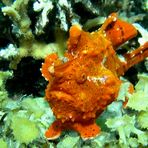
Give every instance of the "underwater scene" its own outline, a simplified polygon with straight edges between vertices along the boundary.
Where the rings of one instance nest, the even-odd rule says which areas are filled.
[[[1,0],[0,3],[0,148],[144,148],[148,147],[148,22],[148,0]]]

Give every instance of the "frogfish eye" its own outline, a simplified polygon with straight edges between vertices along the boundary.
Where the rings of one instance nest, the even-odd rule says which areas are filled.
[[[80,73],[82,74],[77,75],[77,80],[76,78],[77,83],[81,84],[85,82],[87,79],[87,77],[85,73]]]

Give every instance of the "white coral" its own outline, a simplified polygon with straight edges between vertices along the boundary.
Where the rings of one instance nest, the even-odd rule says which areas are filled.
[[[142,37],[139,38],[138,41],[140,45],[142,45],[146,42],[148,41],[148,31],[140,25],[137,23],[132,24],[135,26],[135,27],[140,33]]]
[[[13,44],[9,44],[8,47],[5,48],[0,50],[0,58],[9,59],[9,58],[14,56],[18,54],[18,50],[17,49]]]
[[[43,29],[49,21],[48,16],[49,12],[53,9],[53,5],[51,1],[49,0],[39,0],[35,2],[33,6],[34,11],[38,12],[42,11],[41,15],[36,25],[36,33],[39,34],[43,33]]]

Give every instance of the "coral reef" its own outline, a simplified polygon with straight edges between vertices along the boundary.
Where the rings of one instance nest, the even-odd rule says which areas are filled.
[[[0,71],[0,108],[2,108],[5,104],[8,98],[8,94],[5,88],[5,84],[7,79],[11,77],[12,77],[12,72],[8,71],[3,72],[5,71]]]
[[[5,49],[9,48],[8,50],[10,50],[13,55],[13,60],[11,59],[10,67],[12,68],[16,68],[17,65],[23,57],[31,56],[35,58],[36,59],[45,58],[46,55],[54,52],[58,52],[60,56],[62,54],[62,50],[59,50],[62,48],[63,50],[64,46],[64,35],[62,36],[58,34],[62,33],[60,31],[56,32],[58,37],[57,37],[56,41],[58,41],[56,43],[52,43],[46,44],[46,43],[41,41],[37,41],[35,38],[35,34],[33,34],[33,32],[31,28],[31,20],[28,14],[27,9],[28,11],[29,0],[25,1],[16,0],[10,5],[6,6],[2,8],[2,13],[3,11],[4,16],[9,16],[9,17],[12,21],[13,24],[12,29],[12,33],[16,35],[15,36],[18,41],[19,42],[15,45],[11,46],[11,44]],[[34,5],[34,10],[36,11],[38,10],[36,5],[37,1]],[[1,50],[1,56],[7,54],[7,49],[5,54],[3,50],[2,52]],[[37,25],[38,31],[39,29],[41,27]],[[45,24],[45,20],[44,23],[42,25],[44,26]],[[2,57],[4,58],[8,58],[5,56]],[[45,15],[43,15],[44,19],[45,19]],[[14,46],[15,46],[15,50],[14,51]],[[46,10],[44,11],[49,11],[47,10]],[[43,7],[45,6],[44,4]]]
[[[20,62],[23,57],[31,56],[36,59],[40,59],[45,58],[46,55],[54,52],[58,52],[60,56],[62,56],[65,48],[66,34],[70,26],[77,23],[83,25],[85,29],[90,29],[101,24],[104,20],[107,15],[112,12],[118,10],[121,17],[122,18],[126,19],[129,14],[131,14],[127,21],[133,22],[142,20],[145,15],[142,11],[143,7],[142,6],[140,11],[142,12],[135,16],[132,12],[134,8],[137,4],[136,0],[131,4],[131,8],[126,9],[130,2],[127,0],[123,0],[123,4],[115,0],[111,1],[93,2],[89,0],[85,1],[73,0],[75,1],[59,0],[41,0],[37,1],[29,0],[25,1],[21,0],[11,1],[7,1],[3,0],[2,6],[2,10],[3,16],[1,13],[1,17],[6,23],[6,20],[4,16],[8,16],[12,22],[13,25],[8,29],[8,27],[5,29],[9,30],[2,34],[6,35],[8,31],[10,35],[5,37],[10,41],[9,45],[13,42],[16,52],[13,53],[13,61],[11,58],[12,68],[16,68],[16,65]],[[84,18],[85,14],[81,13],[80,8],[88,13],[88,16]],[[8,17],[7,19],[8,25],[10,24]],[[109,11],[102,11],[101,9],[105,9]],[[13,47],[8,45],[7,45],[8,48]],[[55,41],[49,42],[51,39]],[[146,5],[142,3],[141,6]],[[115,6],[119,6],[116,9]],[[50,39],[49,34],[51,34]]]
[[[134,24],[138,31],[138,36],[122,45],[116,52],[120,55],[131,51],[147,41],[147,16],[148,4],[147,0],[143,0],[139,1],[135,0],[130,1],[130,0],[79,0],[1,0],[0,3],[0,147],[7,148],[26,147],[30,148],[35,147],[47,147],[56,148],[70,147],[95,148],[102,147],[147,147],[148,131],[147,123],[148,121],[147,91],[148,77],[148,57],[142,62],[129,69],[125,75],[121,80],[125,82],[121,86],[117,100],[110,104],[97,120],[97,124],[99,124],[102,130],[101,134],[95,138],[89,140],[83,141],[79,135],[75,132],[69,131],[64,132],[59,139],[53,141],[49,141],[45,138],[44,134],[49,125],[51,125],[55,118],[48,104],[44,99],[44,90],[47,84],[47,82],[42,78],[40,70],[43,60],[48,54],[55,53],[59,56],[61,61],[66,62],[68,59],[63,57],[66,47],[66,41],[68,37],[68,31],[72,25],[79,24],[83,30],[92,32],[100,27],[110,13],[114,12],[118,12],[119,18],[126,21]],[[129,84],[130,80],[135,86],[135,91],[133,94],[129,94],[128,90]],[[127,103],[122,103],[128,99],[130,100]],[[124,104],[124,108],[121,106]]]
[[[14,147],[18,146],[19,147],[23,146],[25,147],[29,146],[30,147],[34,146],[37,147],[48,146],[55,147],[55,145],[60,148],[70,145],[74,147],[103,147],[107,146],[110,147],[114,146],[119,147],[133,147],[146,146],[148,145],[147,120],[148,104],[141,103],[141,100],[143,100],[143,96],[140,96],[137,100],[137,96],[130,94],[125,90],[121,89],[120,92],[120,100],[118,100],[109,105],[103,114],[96,121],[100,124],[103,131],[100,135],[95,138],[88,141],[82,141],[80,137],[77,133],[73,132],[66,132],[60,139],[56,140],[57,145],[54,142],[48,141],[44,138],[44,133],[49,124],[50,124],[54,121],[54,117],[51,110],[50,110],[48,105],[44,98],[34,98],[30,96],[21,98],[16,100],[12,100],[9,98],[3,107],[3,110],[0,111],[1,129],[1,135],[3,135],[0,141],[1,145],[4,145],[4,147]],[[136,94],[142,93],[147,97],[147,91],[148,77],[145,73],[141,75],[138,75],[139,81],[136,86]],[[129,96],[129,101],[126,108],[121,107],[125,96]],[[127,87],[127,82],[123,83],[124,87]],[[137,109],[137,105],[141,104],[140,109]],[[107,126],[102,126],[105,122]]]

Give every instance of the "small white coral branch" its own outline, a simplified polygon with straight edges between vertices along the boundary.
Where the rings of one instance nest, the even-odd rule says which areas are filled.
[[[18,50],[17,49],[13,44],[9,44],[7,48],[0,50],[0,58],[2,58],[9,59],[9,58],[14,56],[18,54]]]
[[[148,41],[148,31],[142,27],[142,26],[137,23],[132,24],[135,26],[135,27],[140,33],[142,37],[139,38],[138,41],[140,45],[142,45],[146,42]]]
[[[43,33],[43,29],[49,21],[48,19],[48,15],[51,10],[53,9],[53,5],[51,1],[49,0],[38,0],[40,1],[36,1],[33,6],[34,11],[38,12],[42,11],[41,15],[36,25],[36,33],[40,33],[39,34]]]

